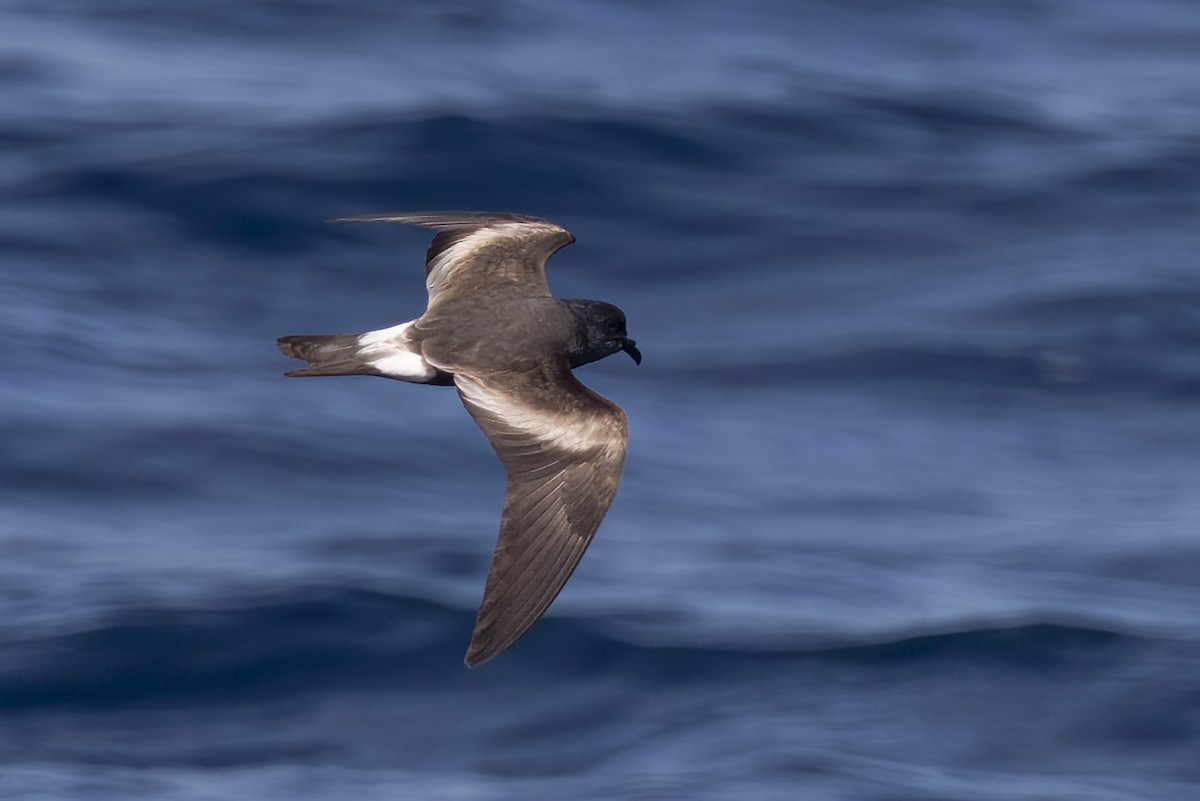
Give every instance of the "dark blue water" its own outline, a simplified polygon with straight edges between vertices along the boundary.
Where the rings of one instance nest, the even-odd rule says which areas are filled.
[[[1200,6],[1186,0],[947,2],[558,3],[68,0],[6,3],[0,22],[0,797],[26,799],[913,799],[1114,801],[1200,798],[1200,46]],[[500,660],[470,672],[461,665],[497,525],[504,475],[452,391],[366,378],[290,382],[273,340],[284,333],[379,329],[422,311],[424,231],[326,225],[336,215],[432,208],[500,209],[550,216],[579,237],[550,263],[554,290],[622,305],[646,360],[606,359],[579,376],[628,411],[633,431],[625,484],[594,545],[548,618]]]

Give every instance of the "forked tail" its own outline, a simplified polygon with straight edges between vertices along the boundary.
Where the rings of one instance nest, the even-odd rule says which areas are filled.
[[[300,335],[286,336],[277,340],[279,348],[285,355],[308,362],[308,367],[288,372],[284,375],[295,377],[336,376],[343,375],[375,375],[408,382],[441,385],[454,385],[453,376],[435,368],[424,359],[418,344],[410,338],[411,322],[389,328],[357,334],[317,335]]]
[[[295,335],[282,337],[277,340],[278,347],[284,355],[309,362],[308,367],[287,372],[286,377],[305,377],[351,375],[383,375],[382,371],[363,357],[359,334],[337,334],[333,335]]]

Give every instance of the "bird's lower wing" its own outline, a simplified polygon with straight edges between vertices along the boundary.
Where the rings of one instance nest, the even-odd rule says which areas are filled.
[[[627,443],[627,423],[623,410],[577,382],[564,359],[533,372],[455,375],[455,382],[465,407],[490,441],[508,474],[506,499],[495,553],[466,661],[471,667],[485,662],[509,647],[545,612],[573,572],[613,500],[620,480]]]

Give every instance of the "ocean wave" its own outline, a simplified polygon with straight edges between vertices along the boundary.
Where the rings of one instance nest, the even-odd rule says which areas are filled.
[[[4,643],[6,657],[0,671],[0,708],[14,712],[50,708],[110,709],[133,705],[187,706],[259,700],[317,692],[422,686],[431,692],[465,671],[460,660],[474,619],[472,612],[422,600],[361,591],[309,591],[297,597],[218,611],[151,609],[125,612],[106,625],[81,632],[35,637]],[[1031,620],[974,624],[868,642],[771,644],[737,647],[721,647],[638,644],[614,635],[602,620],[551,618],[543,621],[520,645],[481,672],[510,679],[515,675],[570,681],[612,676],[656,684],[760,672],[786,671],[789,665],[817,662],[862,666],[926,665],[932,670],[982,664],[1045,671],[1079,665],[1109,652],[1136,649],[1145,638],[1128,632],[1088,625]]]
[[[640,227],[619,229],[661,270],[694,278],[717,260],[700,254],[725,253],[773,268],[793,260],[866,253],[884,261],[1052,235],[1048,219],[1083,224],[1140,218],[1159,226],[1194,213],[1195,145],[1172,136],[1133,152],[1108,130],[1067,131],[1034,110],[1011,105],[992,111],[981,97],[890,98],[854,93],[807,97],[788,107],[751,102],[658,112],[546,103],[535,113],[516,105],[499,113],[431,111],[345,114],[288,128],[264,123],[211,128],[200,138],[189,121],[81,121],[66,140],[51,133],[25,150],[56,155],[24,161],[9,196],[35,221],[18,232],[26,248],[63,243],[62,226],[36,223],[41,212],[60,214],[64,204],[122,208],[180,225],[197,244],[283,254],[303,253],[320,244],[341,245],[364,234],[323,221],[352,212],[446,207],[517,209],[564,220],[636,218]],[[147,144],[146,127],[166,129]],[[86,252],[96,248],[95,236],[87,234]]]

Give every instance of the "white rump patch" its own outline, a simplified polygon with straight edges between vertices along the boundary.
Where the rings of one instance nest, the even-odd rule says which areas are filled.
[[[427,362],[409,338],[409,330],[414,323],[410,322],[388,328],[364,333],[359,338],[359,357],[389,378],[417,383],[426,383],[434,378],[437,372],[435,368]]]

